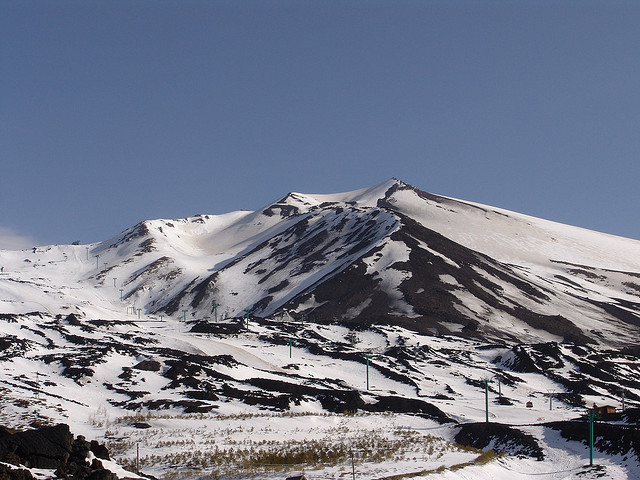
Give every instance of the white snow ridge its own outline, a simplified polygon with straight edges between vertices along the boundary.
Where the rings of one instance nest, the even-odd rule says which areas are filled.
[[[133,472],[165,479],[253,478],[280,479],[301,475],[308,479],[344,478],[539,479],[640,478],[639,433],[640,242],[559,224],[471,202],[429,194],[394,179],[369,188],[337,195],[291,193],[257,211],[145,221],[104,242],[88,245],[59,245],[0,252],[0,386],[1,424],[13,430],[66,423],[74,434],[105,443],[112,458],[103,465],[119,478],[136,478]],[[585,417],[595,405],[603,408],[595,421],[593,459],[590,466],[589,424]],[[54,470],[30,469],[35,478],[55,478]],[[0,436],[0,455],[7,437]]]

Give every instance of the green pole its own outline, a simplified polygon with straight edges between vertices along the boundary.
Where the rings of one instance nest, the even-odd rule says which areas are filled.
[[[589,438],[590,460],[590,466],[593,466],[593,455],[594,433],[594,420],[600,417],[595,411],[591,411],[587,414],[587,418],[589,421]]]
[[[590,429],[589,433],[590,451],[590,466],[593,466],[593,434],[594,430],[593,423],[593,415],[590,415]]]
[[[368,391],[370,389],[369,376],[369,371],[370,355],[366,354],[362,355],[365,357],[366,361],[366,387]]]
[[[486,415],[485,422],[488,423],[489,421],[489,414],[488,395],[488,381],[485,380],[485,411]]]
[[[489,389],[488,388],[488,384],[492,382],[491,381],[490,379],[486,379],[481,381],[484,383],[485,389],[485,422],[489,424],[489,410],[488,393]]]
[[[249,309],[245,309],[246,325],[246,331],[249,331],[249,315],[250,311]]]
[[[183,311],[183,320],[186,324],[186,314],[187,310],[185,309],[181,310]]]
[[[289,343],[289,348],[290,358],[292,358],[292,347],[293,339],[290,338],[288,339]]]

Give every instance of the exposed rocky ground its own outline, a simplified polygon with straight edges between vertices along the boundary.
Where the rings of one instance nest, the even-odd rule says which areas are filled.
[[[109,453],[106,447],[94,440],[89,442],[81,435],[76,437],[70,432],[68,424],[53,425],[21,431],[17,431],[0,426],[0,474],[0,478],[8,480],[31,480],[36,478],[32,475],[32,469],[47,470],[52,473],[51,478],[59,478],[73,480],[115,480],[122,479],[127,480],[127,477],[120,477],[103,466],[103,461],[110,461]],[[133,474],[129,479],[140,478]]]

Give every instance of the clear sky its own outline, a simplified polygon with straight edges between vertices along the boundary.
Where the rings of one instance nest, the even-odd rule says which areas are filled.
[[[142,220],[259,209],[289,192],[332,193],[364,188],[395,177],[420,189],[640,240],[640,1],[349,0],[172,1],[0,0],[0,246],[104,241]]]

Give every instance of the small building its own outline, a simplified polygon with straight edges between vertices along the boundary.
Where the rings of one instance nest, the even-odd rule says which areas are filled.
[[[607,405],[599,406],[594,405],[592,411],[597,414],[600,415],[612,414],[616,413],[616,407],[611,405]]]

